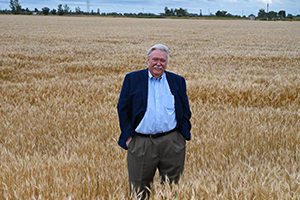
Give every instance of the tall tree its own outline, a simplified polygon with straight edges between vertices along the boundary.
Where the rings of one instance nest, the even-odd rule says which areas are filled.
[[[19,1],[20,0],[10,0],[10,8],[12,9],[12,13],[15,14],[20,14],[22,9],[20,4]]]
[[[44,15],[48,15],[50,11],[50,8],[46,7],[42,8],[42,11]]]
[[[175,12],[178,17],[185,16],[189,15],[188,14],[188,13],[187,9],[179,8],[180,9],[175,9]]]
[[[167,7],[164,8],[165,12],[165,15],[168,16],[173,16],[174,14],[174,12],[172,8],[171,10]]]
[[[267,16],[267,14],[264,9],[260,9],[258,13],[258,18],[266,18]]]
[[[219,17],[226,17],[227,13],[227,11],[222,11],[218,10],[216,13],[216,16]]]
[[[51,14],[54,15],[58,14],[57,13],[56,9],[52,9],[54,10],[51,10]]]
[[[59,3],[58,8],[57,14],[60,15],[64,15],[64,12],[62,4],[60,4]]]
[[[287,17],[286,16],[286,11],[282,10],[280,11],[279,11],[278,15],[283,18]]]
[[[70,8],[69,7],[66,3],[64,6],[64,9],[65,13],[69,13]]]
[[[277,12],[271,11],[267,14],[267,15],[269,19],[276,19],[277,15]]]

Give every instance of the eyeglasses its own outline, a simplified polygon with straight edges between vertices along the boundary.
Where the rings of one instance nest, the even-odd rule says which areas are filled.
[[[153,57],[155,58],[150,59],[155,62],[161,61],[159,62],[161,63],[166,63],[168,61],[165,59],[160,59]]]

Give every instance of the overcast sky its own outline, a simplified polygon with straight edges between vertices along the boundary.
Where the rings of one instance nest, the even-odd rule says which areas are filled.
[[[124,13],[137,13],[141,12],[148,13],[156,13],[154,14],[164,13],[164,7],[173,8],[181,8],[186,9],[190,13],[200,13],[201,8],[203,15],[207,15],[210,13],[215,14],[218,10],[227,12],[234,15],[246,15],[253,14],[257,15],[260,9],[265,9],[267,12],[267,3],[269,3],[269,11],[279,12],[281,10],[285,10],[287,14],[294,14],[292,15],[300,14],[300,0],[90,0],[89,9],[91,11],[97,12],[98,8],[100,9],[100,13],[107,13],[111,12]],[[28,8],[33,11],[36,7],[39,11],[44,7],[57,10],[59,4],[68,5],[73,12],[76,7],[80,7],[81,11],[87,12],[87,1],[85,0],[19,0],[19,2],[23,8]],[[9,9],[10,0],[0,0],[0,10]]]

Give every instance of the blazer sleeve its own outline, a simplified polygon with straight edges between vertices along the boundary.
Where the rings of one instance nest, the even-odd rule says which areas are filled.
[[[191,129],[191,125],[190,120],[192,113],[191,115],[191,110],[190,110],[188,98],[186,90],[186,83],[184,78],[183,77],[182,86],[181,85],[182,89],[181,88],[182,94],[181,99],[183,111],[183,120],[182,125],[184,130],[189,133],[186,139],[189,140],[191,139],[190,131]]]
[[[190,119],[192,114],[190,110],[188,98],[186,88],[186,84],[185,79],[181,76],[170,72],[166,72],[168,80],[169,85],[173,95],[175,96],[175,106],[176,112],[177,124],[179,131],[186,139],[186,140],[190,140],[191,138],[191,132],[190,134],[191,126]]]
[[[121,132],[118,142],[118,143],[123,149],[127,149],[127,147],[126,142],[128,138],[134,135],[134,129],[133,129],[131,121],[130,121],[132,117],[130,116],[132,115],[131,110],[129,107],[131,105],[127,102],[129,102],[130,83],[130,79],[128,75],[129,74],[127,74],[124,79],[124,80],[120,94],[120,95],[117,107]]]

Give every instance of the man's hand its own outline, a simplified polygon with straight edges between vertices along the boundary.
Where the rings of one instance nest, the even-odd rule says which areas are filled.
[[[132,137],[129,137],[126,142],[126,143],[127,148],[129,144],[132,139]]]

